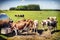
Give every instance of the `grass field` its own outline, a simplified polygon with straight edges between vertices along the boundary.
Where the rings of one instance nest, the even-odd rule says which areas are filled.
[[[5,11],[5,12],[8,16],[9,17],[15,22],[19,20],[24,19],[20,17],[15,17],[16,14],[24,14],[26,16],[24,18],[27,19],[31,19],[35,20],[35,19],[39,20],[39,24],[42,20],[46,19],[51,16],[56,16],[58,21],[58,28],[56,29],[60,29],[60,12],[58,11]],[[40,26],[41,26],[40,24],[39,27],[37,28],[42,28]]]
[[[33,20],[37,19],[39,21],[39,25],[38,29],[41,29],[42,27],[40,23],[42,20],[46,19],[51,16],[56,16],[57,18],[58,23],[57,28],[57,30],[60,30],[60,12],[58,11],[4,11],[8,16],[10,18],[15,22],[19,20],[24,19],[21,17],[15,17],[16,14],[24,14],[26,16],[24,18],[27,19],[33,19]],[[44,39],[45,40],[60,40],[60,35],[59,37],[60,33],[60,32],[56,32],[58,33],[54,33],[53,35],[54,36],[50,38],[52,39]],[[8,36],[9,39],[8,40],[10,40],[10,39],[13,40],[14,39],[15,40],[15,38],[18,40],[19,39],[19,40],[21,39],[20,38],[17,37],[19,36],[10,38]],[[35,40],[35,36],[34,38],[26,38],[26,40],[28,40],[32,39],[33,40],[34,39]],[[0,35],[2,37],[6,39],[7,37],[6,37],[2,35]],[[43,39],[44,38],[40,38],[38,39],[40,40],[40,39],[43,40]],[[24,40],[22,36],[21,40],[22,38]],[[38,36],[37,35],[37,37],[38,37]]]

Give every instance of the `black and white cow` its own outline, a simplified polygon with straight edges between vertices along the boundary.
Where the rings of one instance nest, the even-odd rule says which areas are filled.
[[[53,27],[54,29],[57,28],[57,22],[56,17],[53,17],[49,20],[51,21],[47,21],[48,23],[47,24],[50,31]]]
[[[43,27],[46,25],[47,25],[47,26],[50,31],[53,27],[54,29],[57,28],[57,20],[56,19],[58,18],[54,17],[48,17],[48,19],[47,20],[43,20],[41,23]]]

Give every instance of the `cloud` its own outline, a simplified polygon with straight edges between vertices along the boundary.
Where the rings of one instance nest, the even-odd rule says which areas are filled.
[[[11,7],[15,7],[20,5],[24,5],[33,4],[39,4],[41,9],[60,9],[60,1],[56,0],[57,1],[45,1],[41,0],[43,1],[37,0],[33,1],[35,0],[13,0],[15,1],[11,0],[9,1],[0,1],[0,9],[9,9]]]
[[[26,0],[21,0],[21,2],[24,2]]]

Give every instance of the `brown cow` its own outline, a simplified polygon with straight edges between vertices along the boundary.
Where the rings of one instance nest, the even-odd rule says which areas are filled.
[[[11,29],[12,27],[15,32],[17,36],[17,29],[19,32],[19,29],[21,33],[23,29],[24,31],[27,27],[27,32],[31,30],[32,30],[33,24],[33,20],[30,19],[26,20],[25,19],[14,23],[10,26],[12,26]]]

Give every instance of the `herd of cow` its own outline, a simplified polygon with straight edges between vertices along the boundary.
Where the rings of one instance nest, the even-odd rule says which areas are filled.
[[[38,20],[32,20],[32,19],[23,19],[16,22],[9,22],[10,25],[11,31],[15,31],[16,36],[18,32],[22,33],[24,30],[25,32],[29,33],[29,32],[39,32],[37,31],[39,23]],[[48,28],[48,30],[51,30],[53,27],[54,29],[57,28],[57,18],[56,17],[48,17],[46,20],[42,20],[42,22],[40,22],[43,27],[44,28],[46,24]],[[18,31],[18,32],[17,32]]]

